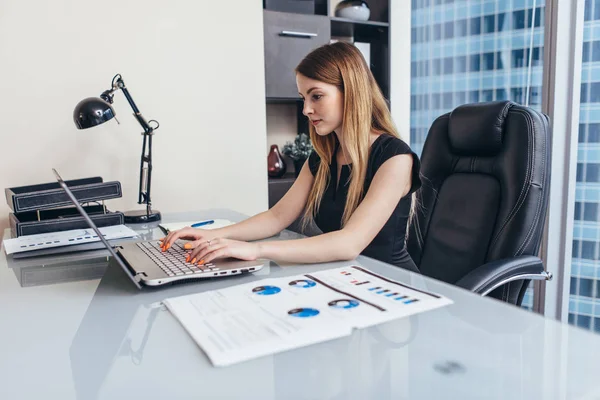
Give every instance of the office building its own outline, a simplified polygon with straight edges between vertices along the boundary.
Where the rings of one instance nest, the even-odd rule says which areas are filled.
[[[501,100],[509,100],[541,110],[544,32],[544,1],[528,0],[494,1],[412,0],[411,51],[411,146],[420,155],[429,128],[434,119],[461,104]],[[527,308],[532,308],[532,291],[530,288],[522,305]]]
[[[537,110],[541,110],[545,0],[505,1],[454,1],[412,0],[411,101],[411,144],[417,152],[421,151],[430,125],[436,117],[463,103],[509,99],[522,104],[526,104]],[[598,215],[600,195],[600,111],[594,103],[600,102],[600,84],[596,65],[600,58],[600,34],[593,32],[600,19],[600,1],[586,0],[585,4],[581,86],[581,98],[575,205],[569,309],[569,323],[600,332],[600,270],[599,266],[600,226]],[[523,305],[529,309],[532,304],[532,290],[528,292]]]

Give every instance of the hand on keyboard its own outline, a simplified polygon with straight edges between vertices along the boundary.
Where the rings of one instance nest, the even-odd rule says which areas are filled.
[[[208,263],[217,258],[231,257],[243,260],[253,261],[260,258],[260,248],[257,243],[253,243],[222,238],[217,238],[211,240],[203,241],[190,252],[187,260],[195,263],[197,259],[199,264]]]
[[[191,240],[190,242],[185,244],[184,247],[187,251],[195,248],[203,242],[215,239],[217,237],[215,233],[218,230],[206,230],[188,227],[182,229],[169,233],[165,238],[160,240],[161,248],[163,252],[171,248],[175,241],[179,239]]]

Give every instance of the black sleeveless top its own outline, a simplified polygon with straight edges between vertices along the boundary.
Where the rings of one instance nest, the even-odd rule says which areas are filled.
[[[370,244],[360,254],[413,271],[419,272],[406,249],[405,242],[406,228],[412,201],[410,195],[422,185],[419,175],[420,163],[417,156],[404,141],[389,134],[381,134],[371,145],[364,189],[365,196],[375,175],[380,166],[391,157],[402,154],[409,154],[413,156],[412,177],[412,183],[409,193],[401,199],[388,220]],[[337,164],[335,155],[339,145],[336,139],[336,147],[330,168],[330,175],[327,187],[322,199],[315,222],[323,233],[339,230],[348,192],[348,182],[351,165],[343,165],[340,174],[340,185],[337,184]],[[320,157],[313,151],[308,160],[310,171],[315,176],[320,163]]]

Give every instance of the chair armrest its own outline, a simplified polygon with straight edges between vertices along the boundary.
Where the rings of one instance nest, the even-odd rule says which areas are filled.
[[[516,257],[498,260],[487,263],[473,270],[468,274],[459,280],[455,285],[484,296],[498,287],[515,280],[552,280],[552,274],[545,271],[541,259],[534,256],[520,256]]]

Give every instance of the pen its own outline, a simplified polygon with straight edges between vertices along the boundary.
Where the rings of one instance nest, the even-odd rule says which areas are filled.
[[[195,228],[200,227],[205,225],[209,225],[214,223],[214,220],[208,220],[206,221],[198,222],[191,225],[192,228]]]

